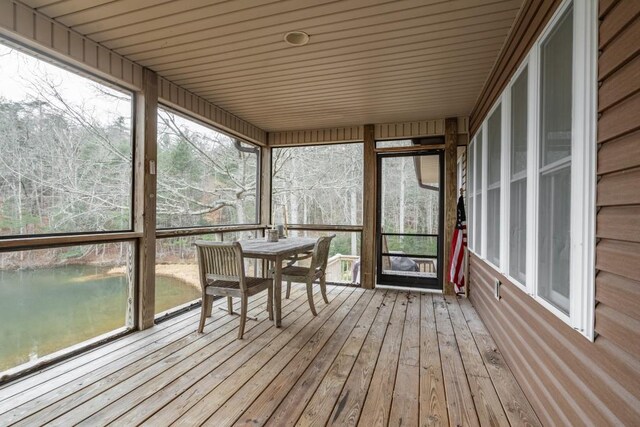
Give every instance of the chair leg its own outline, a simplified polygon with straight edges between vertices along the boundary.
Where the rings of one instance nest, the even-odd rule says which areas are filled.
[[[311,280],[306,282],[308,300],[310,308],[311,311],[314,316],[318,316],[314,305],[313,294],[313,280],[312,282]]]
[[[207,315],[207,307],[209,307],[208,312],[209,310],[209,316],[211,315],[212,297],[212,296],[207,295],[203,297],[203,300],[201,308],[200,320],[198,328],[198,333],[202,333],[204,328],[205,322]]]
[[[325,303],[328,304],[329,302],[327,297],[326,288],[326,277],[324,274],[320,279],[320,285],[321,293]]]
[[[229,314],[233,314],[233,304],[232,297],[227,297],[227,301],[228,311]]]
[[[205,317],[211,317],[212,313],[213,296],[209,295],[206,295],[202,300],[202,306],[205,312]]]
[[[273,319],[273,288],[269,286],[268,291],[268,296],[267,309],[269,317],[269,320],[272,321]]]
[[[244,294],[241,298],[241,303],[240,324],[238,336],[238,339],[242,339],[243,337],[246,322],[248,297]]]
[[[287,281],[287,285],[285,298],[288,299],[290,298],[291,282],[292,281]]]

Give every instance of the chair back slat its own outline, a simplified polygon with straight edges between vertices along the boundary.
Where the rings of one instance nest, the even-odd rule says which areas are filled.
[[[241,245],[237,242],[219,242],[197,241],[195,244],[197,248],[201,284],[203,292],[207,285],[207,277],[217,280],[231,281],[238,282],[241,290],[246,290],[245,281],[244,263]]]
[[[332,239],[336,236],[334,235],[320,237],[316,243],[314,249],[310,268],[310,272],[314,272],[319,269],[324,272],[327,266],[328,260],[329,251]]]

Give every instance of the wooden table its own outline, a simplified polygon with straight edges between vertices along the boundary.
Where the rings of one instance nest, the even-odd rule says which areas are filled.
[[[268,242],[265,238],[261,238],[253,240],[240,240],[245,258],[254,258],[266,260],[272,262],[275,266],[273,275],[274,293],[273,305],[274,311],[274,321],[277,328],[281,325],[281,309],[282,285],[281,281],[283,261],[290,257],[313,250],[317,240],[316,238],[310,238],[290,237],[285,239],[281,239],[277,242]]]

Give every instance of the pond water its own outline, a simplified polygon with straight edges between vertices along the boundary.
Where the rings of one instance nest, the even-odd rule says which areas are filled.
[[[106,275],[109,268],[81,265],[32,270],[0,271],[0,371],[2,371],[125,326],[125,319],[127,303],[127,281],[123,275]],[[156,281],[156,314],[189,301],[199,298],[200,292],[192,286],[178,279],[159,276]]]

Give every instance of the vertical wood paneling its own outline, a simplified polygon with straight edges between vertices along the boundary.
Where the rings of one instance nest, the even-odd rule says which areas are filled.
[[[380,140],[412,138],[430,136],[440,136],[445,134],[445,119],[435,119],[416,122],[394,123],[375,124],[375,139]],[[460,117],[456,119],[457,121],[457,132],[460,134],[468,132],[466,125],[467,117]]]
[[[363,126],[350,126],[337,128],[319,129],[297,130],[268,132],[268,142],[270,146],[305,145],[339,143],[358,142],[363,141]]]
[[[15,0],[3,0],[0,4],[0,33],[11,38],[45,52],[61,60],[71,62],[75,65],[93,72],[97,72],[105,77],[134,90],[140,89],[141,79],[137,78],[141,75],[142,67],[115,53],[99,45],[100,52],[96,61],[96,44],[80,34]],[[123,67],[136,68],[133,73],[123,73]],[[115,68],[111,62],[112,58],[116,64]]]
[[[162,103],[191,115],[195,115],[221,129],[222,130],[261,145],[266,145],[267,141],[267,135],[265,131],[237,117],[217,106],[175,84],[164,78],[158,77],[159,97]],[[206,103],[205,114],[202,113],[200,106]]]
[[[470,276],[471,286],[470,298],[495,339],[522,387],[544,424],[571,425],[640,425],[640,332],[640,233],[640,153],[637,148],[640,119],[640,98],[637,73],[639,57],[638,30],[640,23],[634,2],[625,0],[600,0],[600,29],[602,53],[599,58],[598,183],[598,198],[596,262],[596,287],[595,342],[590,342],[569,327],[484,262],[471,254]],[[500,301],[494,299],[492,291],[494,278],[503,282]],[[481,123],[485,114],[472,115],[472,123]],[[496,74],[508,73],[508,70],[497,69]],[[513,46],[513,52],[526,48]]]

